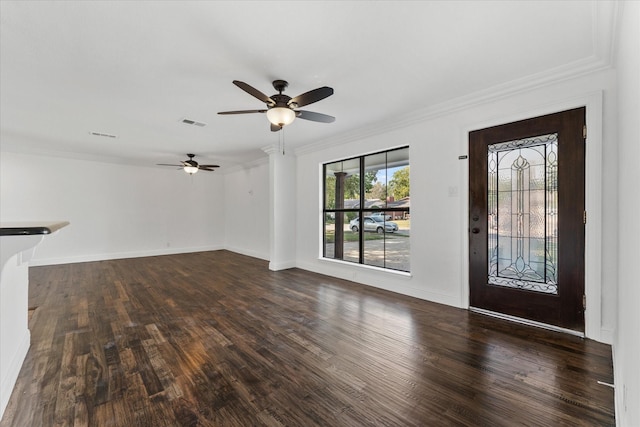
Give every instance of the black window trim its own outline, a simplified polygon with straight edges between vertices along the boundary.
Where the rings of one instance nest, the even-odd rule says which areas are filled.
[[[323,220],[322,239],[323,243],[322,256],[325,259],[344,261],[342,259],[328,258],[326,255],[326,233],[324,229],[326,222],[327,214],[334,213],[334,218],[336,213],[341,213],[356,212],[361,224],[365,213],[363,212],[401,212],[410,213],[410,208],[400,208],[396,207],[392,208],[387,207],[383,208],[366,209],[364,206],[365,196],[365,179],[364,181],[365,161],[366,157],[384,153],[385,154],[398,150],[409,149],[407,145],[385,150],[379,151],[351,157],[326,162],[322,164],[322,213]],[[360,189],[358,208],[353,208],[327,209],[327,203],[326,180],[327,165],[339,162],[347,162],[355,159],[359,160]],[[357,265],[380,268],[387,270],[409,273],[411,271],[401,270],[386,266],[386,250],[385,248],[384,267],[369,265],[364,263],[364,227],[359,227],[359,253]],[[356,264],[350,261],[345,261],[354,264]]]

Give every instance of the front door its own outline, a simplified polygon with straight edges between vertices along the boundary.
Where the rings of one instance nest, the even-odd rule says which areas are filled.
[[[584,320],[585,190],[585,107],[470,132],[469,137],[469,247],[470,307],[476,308],[577,331],[584,331]]]

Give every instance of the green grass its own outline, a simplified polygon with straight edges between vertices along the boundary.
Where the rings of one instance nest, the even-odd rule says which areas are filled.
[[[344,233],[344,242],[359,242],[359,233],[350,231]],[[379,240],[384,239],[384,235],[380,235],[376,233],[366,232],[368,233],[364,233],[365,241],[374,240]],[[325,231],[325,239],[326,243],[335,243],[335,233],[332,229],[331,231]]]
[[[359,232],[346,231],[344,234],[344,242],[359,242]],[[368,241],[385,239],[385,235],[372,232],[365,232],[364,237],[365,241]],[[325,233],[325,243],[335,243],[335,232],[332,230],[326,230]],[[387,239],[392,238],[407,238],[410,236],[406,234],[396,233],[387,233],[386,236]]]
[[[386,238],[408,238],[410,231],[410,220],[393,220],[399,227],[400,231],[395,233],[387,233]],[[351,231],[344,231],[344,242],[359,242],[359,233]],[[364,237],[365,241],[380,240],[385,238],[384,234],[379,234],[375,232],[365,232]],[[335,231],[331,229],[329,230],[325,230],[325,243],[335,243]],[[331,226],[335,224],[335,222],[327,219],[325,222],[325,226]]]

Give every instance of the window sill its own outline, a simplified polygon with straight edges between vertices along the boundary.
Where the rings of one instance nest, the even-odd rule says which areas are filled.
[[[352,267],[361,270],[384,273],[399,277],[403,277],[408,279],[412,277],[411,272],[408,272],[373,266],[369,265],[359,264],[351,262],[322,257],[317,258],[321,261],[336,264]]]

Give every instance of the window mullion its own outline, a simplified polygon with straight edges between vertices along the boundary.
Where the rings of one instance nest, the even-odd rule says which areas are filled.
[[[359,184],[360,188],[360,201],[358,214],[359,220],[359,262],[360,264],[364,264],[364,236],[365,238],[364,229],[364,213],[363,215],[366,200],[365,193],[365,184],[364,175],[365,161],[363,155],[359,160],[359,166],[360,172],[359,174],[360,180]]]

